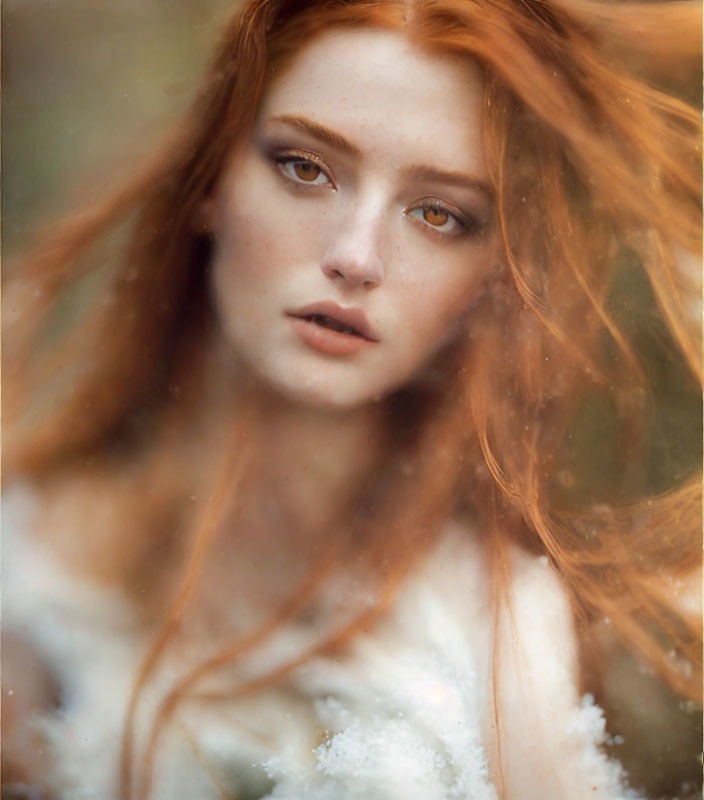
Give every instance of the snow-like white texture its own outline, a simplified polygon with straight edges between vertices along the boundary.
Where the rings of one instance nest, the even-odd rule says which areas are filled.
[[[598,746],[605,744],[607,738],[605,717],[602,709],[594,703],[594,699],[590,694],[586,694],[582,699],[580,708],[574,713],[566,730],[567,737],[578,742],[590,742],[590,746],[579,748],[579,770],[586,774],[603,775],[610,785],[618,789],[626,777],[620,763],[607,758]],[[637,799],[637,793],[630,791],[624,791],[624,798]]]
[[[478,684],[473,655],[462,617],[471,614],[469,606],[461,616],[451,613],[442,592],[434,591],[427,574],[423,574],[399,598],[404,614],[387,619],[377,634],[359,637],[346,661],[332,669],[324,662],[314,662],[299,680],[310,691],[328,699],[317,704],[318,714],[330,738],[316,749],[316,770],[305,773],[278,757],[266,765],[279,782],[268,800],[292,800],[303,796],[321,800],[329,798],[388,800],[403,798],[425,800],[468,798],[475,800],[495,800],[496,793],[489,779],[488,763],[481,739],[486,702]]]
[[[440,543],[402,589],[388,615],[374,629],[357,637],[344,656],[319,658],[296,671],[287,684],[235,702],[184,705],[159,754],[152,800],[216,800],[225,794],[275,800],[497,800],[490,762],[493,740],[493,646],[499,646],[498,694],[500,705],[502,758],[509,800],[581,799],[630,800],[635,796],[624,789],[620,767],[603,755],[604,721],[600,709],[576,694],[574,632],[564,590],[555,573],[538,559],[516,552],[512,593],[513,614],[500,619],[498,643],[494,643],[485,557],[478,538],[466,529],[451,525]],[[120,740],[129,693],[148,641],[124,596],[69,574],[54,561],[49,550],[29,537],[33,500],[31,492],[16,489],[4,506],[4,624],[27,637],[48,660],[65,690],[62,711],[38,719],[57,764],[52,783],[59,800],[105,800],[116,796]],[[311,626],[289,626],[265,656],[279,661],[310,644]],[[152,711],[184,666],[174,661],[146,696],[146,712]]]

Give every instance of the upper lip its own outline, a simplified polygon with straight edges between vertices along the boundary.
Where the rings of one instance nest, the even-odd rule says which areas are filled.
[[[286,312],[291,316],[302,318],[316,315],[328,317],[352,328],[363,337],[374,342],[380,341],[363,311],[358,308],[343,308],[333,301],[323,301]]]

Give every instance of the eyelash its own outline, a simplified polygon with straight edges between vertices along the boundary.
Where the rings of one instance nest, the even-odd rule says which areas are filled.
[[[320,158],[313,153],[307,151],[291,150],[283,152],[274,153],[272,157],[279,170],[286,179],[297,185],[313,187],[328,186],[333,189],[337,190],[337,185],[332,176],[331,171],[327,164]],[[318,168],[320,171],[319,175],[324,176],[326,181],[319,183],[312,181],[305,181],[289,171],[289,168],[294,169],[296,165],[311,165]]]
[[[433,233],[442,237],[454,238],[481,232],[481,225],[475,220],[435,198],[424,198],[413,206],[406,209],[402,212]],[[294,185],[304,187],[320,187],[324,186],[337,190],[338,186],[332,176],[332,172],[324,160],[312,152],[298,149],[275,152],[270,156],[283,176]],[[320,172],[312,182],[304,180],[292,172],[296,165],[310,165],[318,168]],[[448,215],[448,221],[441,226],[432,224],[424,217],[427,212],[441,213]],[[442,230],[450,221],[452,230]],[[319,176],[325,177],[325,181],[317,182]],[[413,214],[420,211],[420,215]]]
[[[449,206],[436,198],[424,198],[412,207],[404,211],[405,215],[410,217],[431,231],[445,237],[456,237],[479,232],[479,224],[455,208]],[[446,214],[449,219],[441,225],[433,224],[424,217],[427,212]],[[452,223],[449,230],[442,230],[448,223]],[[420,211],[420,215],[413,214]]]

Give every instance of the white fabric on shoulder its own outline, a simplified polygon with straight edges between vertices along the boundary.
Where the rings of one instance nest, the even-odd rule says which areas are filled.
[[[316,706],[329,737],[316,750],[316,773],[277,756],[266,764],[277,786],[266,800],[294,800],[303,796],[316,800],[393,800],[404,798],[411,800],[496,800],[498,792],[490,777],[487,755],[491,738],[491,623],[485,556],[473,535],[455,525],[421,571],[412,578],[400,594],[390,617],[372,634],[358,638],[349,657],[336,664],[328,660],[312,664],[307,670],[306,690],[325,699]],[[576,645],[571,612],[562,583],[547,561],[515,550],[511,591],[513,615],[504,610],[500,625],[502,653],[498,691],[501,705],[502,767],[507,800],[583,800],[634,800],[638,796],[625,786],[623,770],[600,750],[605,734],[603,714],[588,696],[580,700],[576,686]]]
[[[319,800],[446,800],[453,799],[496,800],[482,741],[485,724],[485,686],[488,654],[487,587],[481,548],[467,532],[455,526],[400,593],[390,615],[371,633],[355,639],[349,656],[338,662],[328,659],[315,662],[300,673],[299,682],[305,691],[321,698],[316,707],[329,736],[316,750],[316,769],[303,771],[283,757],[269,760],[267,767],[278,785],[266,800],[294,800],[303,797]]]
[[[210,771],[225,788],[234,787],[242,796],[284,800],[497,800],[487,755],[491,741],[492,633],[486,553],[476,533],[452,524],[436,547],[407,580],[386,617],[373,630],[356,638],[345,656],[319,659],[296,671],[289,684],[219,708],[185,707],[160,756],[154,800],[204,800],[221,796]],[[125,597],[67,573],[44,546],[28,537],[35,500],[30,491],[17,486],[4,506],[5,622],[20,630],[49,657],[66,691],[64,709],[42,720],[57,758],[56,792],[64,800],[115,797],[119,744],[129,692],[146,644]],[[506,614],[501,625],[502,654],[499,687],[507,800],[623,800],[634,797],[623,789],[621,769],[603,755],[598,746],[604,734],[602,712],[577,696],[575,635],[565,592],[553,569],[532,556],[516,552],[512,590],[513,620]],[[279,649],[305,643],[308,632],[291,625],[278,637]]]
[[[608,758],[600,748],[606,738],[604,715],[588,695],[581,699],[577,692],[577,645],[572,613],[565,588],[545,557],[537,558],[516,549],[513,559],[513,578],[511,590],[511,608],[503,610],[498,645],[498,692],[502,747],[501,758],[508,797],[523,800],[543,800],[547,798],[569,798],[573,800],[635,800],[639,795],[626,788],[624,771],[619,763]]]

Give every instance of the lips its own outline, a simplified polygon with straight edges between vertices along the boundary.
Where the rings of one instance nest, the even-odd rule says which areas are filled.
[[[346,309],[333,302],[327,301],[296,309],[287,313],[294,331],[306,347],[329,356],[351,356],[377,343],[379,339],[361,309]]]
[[[357,336],[372,342],[380,341],[363,311],[355,308],[344,308],[331,301],[325,301],[288,312],[289,316],[307,321],[326,329],[347,335]]]

